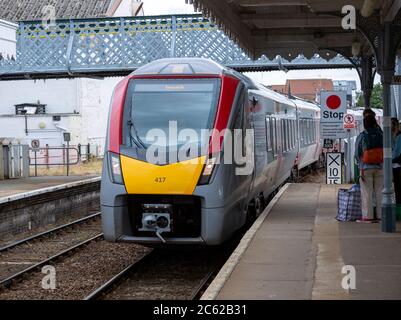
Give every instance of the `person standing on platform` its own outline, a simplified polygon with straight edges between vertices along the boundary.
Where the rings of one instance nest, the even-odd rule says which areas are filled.
[[[401,217],[401,133],[399,129],[399,121],[396,117],[391,119],[392,143],[392,154],[393,172],[393,176],[394,188],[396,200],[396,213],[397,217]]]
[[[363,112],[363,119],[364,119],[368,116],[376,117],[376,113],[370,108],[365,108]],[[355,146],[358,146],[360,143],[363,135],[359,134],[356,139]],[[356,183],[359,183],[360,172],[358,172],[356,176]],[[383,132],[377,121],[376,122],[376,127],[382,132]],[[355,166],[356,164],[359,168],[359,163],[357,159],[357,157],[355,157]],[[357,150],[356,148],[355,150]]]
[[[374,222],[381,217],[382,187],[383,189],[383,172],[382,168],[383,162],[383,133],[376,121],[375,117],[372,115],[368,115],[363,119],[364,131],[357,137],[355,148],[355,157],[359,166],[362,203],[362,219],[356,221],[369,223]],[[373,195],[376,201],[376,219],[374,216],[372,196]]]

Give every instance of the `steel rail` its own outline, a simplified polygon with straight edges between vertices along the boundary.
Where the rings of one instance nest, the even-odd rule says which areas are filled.
[[[33,240],[37,240],[41,238],[52,234],[63,230],[89,220],[93,219],[97,217],[102,213],[99,212],[94,214],[74,221],[54,228],[37,234],[31,236],[21,240],[15,242],[0,248],[0,253],[4,252],[23,244],[27,243]]]
[[[93,241],[99,240],[99,239],[103,237],[103,233],[101,233],[97,235],[80,243],[61,252],[48,258],[29,267],[5,279],[0,281],[0,287],[4,287],[7,288],[11,286],[12,282],[20,278],[24,275],[32,271],[53,261],[68,253],[69,253]]]
[[[97,299],[104,294],[105,294],[115,285],[119,283],[122,279],[123,278],[131,272],[132,272],[148,260],[149,260],[152,255],[150,255],[154,252],[153,248],[151,251],[145,254],[138,260],[133,263],[124,269],[113,277],[98,288],[84,298],[84,300],[95,300]]]
[[[212,277],[215,276],[220,269],[221,268],[216,268],[208,273],[200,282],[200,283],[192,292],[190,296],[189,300],[196,300],[200,297],[201,293],[207,286],[207,284]]]

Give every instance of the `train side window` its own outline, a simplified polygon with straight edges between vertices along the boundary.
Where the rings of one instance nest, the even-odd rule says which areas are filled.
[[[309,126],[308,119],[305,119],[305,144],[308,145],[309,143]]]
[[[286,125],[285,128],[285,132],[286,138],[285,136],[286,147],[286,151],[289,151],[290,149],[290,131],[289,120],[285,120]]]
[[[272,117],[271,118],[271,140],[272,144],[273,156],[277,156],[277,122],[276,118]]]
[[[294,120],[292,120],[290,121],[291,125],[291,148],[294,149],[295,147],[295,128],[294,124],[295,124]]]
[[[304,141],[303,130],[303,121],[301,118],[299,121],[299,125],[300,141],[302,147]]]
[[[286,131],[286,120],[284,119],[282,119],[282,146],[283,152],[286,152],[287,150],[287,142],[286,138],[287,140]]]
[[[311,126],[311,144],[313,144],[315,139],[315,129],[314,120],[312,119],[310,120]]]
[[[300,142],[301,146],[302,146],[304,138],[303,137],[303,132],[302,119],[300,119],[299,122],[299,128]]]
[[[296,148],[297,142],[297,125],[296,120],[293,120],[294,136],[294,148]]]
[[[316,126],[315,119],[312,119],[312,143],[315,143],[316,141]]]
[[[271,126],[272,118],[268,116],[267,116],[265,120],[266,130],[266,149],[268,152],[272,151],[272,147],[271,130]]]
[[[287,150],[288,152],[291,148],[290,137],[291,132],[290,129],[290,120],[286,120],[286,136],[287,134],[286,141],[287,145],[286,148],[287,146]]]

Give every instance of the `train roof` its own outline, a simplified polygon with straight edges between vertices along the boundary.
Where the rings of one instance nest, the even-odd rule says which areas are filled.
[[[194,74],[203,74],[220,76],[224,73],[230,70],[209,59],[201,58],[166,58],[164,59],[160,59],[149,63],[133,72],[132,75],[136,76],[141,75],[164,75],[183,74],[187,75]]]
[[[306,100],[293,96],[291,99],[297,106],[300,109],[304,109],[311,110],[319,112],[321,109],[317,104]]]
[[[221,76],[225,74],[233,76],[239,79],[245,83],[249,90],[253,90],[264,96],[268,97],[275,100],[295,107],[295,103],[299,107],[318,111],[321,109],[312,103],[304,101],[298,98],[292,99],[284,95],[267,88],[248,77],[230,68],[225,67],[217,63],[210,59],[200,58],[165,58],[150,62],[144,66],[139,68],[130,75],[134,76],[149,75],[208,75]]]

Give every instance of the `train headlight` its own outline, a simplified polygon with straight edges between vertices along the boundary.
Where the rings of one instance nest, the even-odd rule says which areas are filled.
[[[204,185],[209,183],[212,175],[216,166],[217,161],[218,157],[216,156],[210,156],[207,160],[204,166],[204,168],[198,184],[199,185]]]
[[[121,168],[120,158],[118,154],[112,153],[110,151],[109,156],[109,161],[110,167],[111,177],[114,183],[123,184]]]

